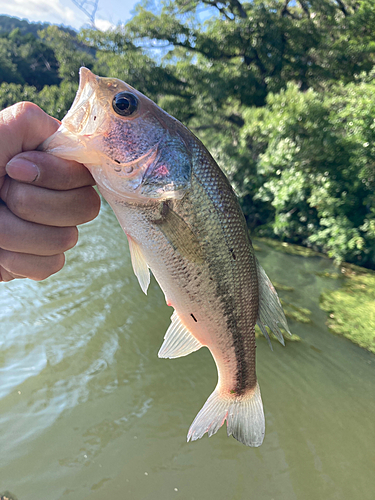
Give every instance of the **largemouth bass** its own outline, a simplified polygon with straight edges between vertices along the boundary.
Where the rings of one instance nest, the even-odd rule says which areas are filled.
[[[217,386],[193,422],[188,433],[188,441],[200,438],[206,433],[211,437],[227,420],[227,433],[248,446],[260,446],[264,438],[265,424],[262,401],[255,368],[255,326],[257,322],[268,341],[267,325],[284,344],[280,327],[289,330],[275,289],[255,257],[245,220],[236,197],[227,179],[200,141],[184,126],[135,89],[118,79],[98,77],[86,68],[81,68],[79,89],[72,106],[57,132],[43,143],[42,149],[52,154],[83,163],[91,171],[101,193],[111,206],[128,239],[133,268],[143,291],[147,293],[151,270],[165,295],[167,304],[175,309],[159,353],[160,358],[174,358],[186,355],[204,346],[208,347],[216,363],[218,374]]]

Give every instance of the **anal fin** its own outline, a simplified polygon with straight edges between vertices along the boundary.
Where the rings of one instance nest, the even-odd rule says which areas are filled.
[[[142,250],[139,245],[134,239],[127,235],[131,257],[131,260],[134,272],[138,280],[140,285],[143,292],[147,295],[147,290],[150,283],[150,272],[146,261],[143,254]]]
[[[172,322],[167,331],[164,338],[164,341],[159,351],[158,356],[160,358],[168,358],[170,359],[185,356],[200,349],[202,345],[189,331],[181,322],[175,310],[171,318]]]

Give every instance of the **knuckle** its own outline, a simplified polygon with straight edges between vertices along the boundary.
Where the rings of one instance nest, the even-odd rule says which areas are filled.
[[[2,268],[4,268],[7,273],[11,272],[17,274],[18,260],[18,256],[21,255],[14,252],[13,252],[1,249],[0,254],[0,263]]]
[[[78,231],[77,227],[73,226],[74,227],[68,227],[62,228],[63,230],[61,231],[60,240],[60,244],[62,251],[66,251],[72,248],[77,244],[78,240]]]
[[[65,258],[64,254],[59,254],[49,257],[43,257],[43,264],[38,271],[34,276],[30,276],[31,279],[35,281],[41,281],[47,278],[56,273],[62,269],[65,263]]]
[[[0,205],[0,245],[3,244],[4,239],[5,239],[8,232],[8,210],[6,206],[4,205]]]
[[[61,270],[64,266],[65,262],[65,255],[62,253],[52,257],[50,263],[50,269],[49,276],[56,273]]]
[[[9,185],[8,185],[6,201],[8,208],[16,215],[25,219],[30,209],[29,202],[27,195],[27,189],[25,185],[13,180],[9,180]]]
[[[0,282],[7,282],[11,281],[15,279],[15,277],[11,275],[8,271],[1,266],[0,267]]]
[[[77,225],[85,223],[90,221],[95,218],[98,214],[100,209],[100,198],[93,187],[88,186],[71,191],[70,217],[72,224],[69,225]]]
[[[70,190],[74,190],[81,187],[79,184],[79,173],[78,169],[86,168],[74,162],[69,160],[65,160],[58,158],[56,158],[55,162],[60,162],[61,164],[59,168],[60,170],[63,165],[65,169],[65,174],[63,178],[60,179],[60,189],[66,190],[66,191]]]
[[[88,192],[88,200],[87,209],[88,213],[87,214],[89,218],[88,220],[92,220],[92,219],[96,218],[99,213],[100,209],[101,201],[99,196],[95,190],[94,188],[90,187],[87,188]]]
[[[22,116],[27,122],[31,122],[33,121],[42,114],[44,114],[40,107],[33,103],[28,101],[24,101],[14,105],[15,107],[15,111],[17,115],[22,115]]]

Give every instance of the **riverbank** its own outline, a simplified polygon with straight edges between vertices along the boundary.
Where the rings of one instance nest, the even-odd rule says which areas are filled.
[[[357,266],[346,264],[342,264],[339,268],[344,281],[341,288],[321,294],[320,307],[328,313],[327,325],[332,332],[336,334],[341,334],[363,348],[375,354],[375,273],[366,269]]]
[[[342,335],[361,347],[375,354],[375,272],[352,264],[343,263],[337,267],[337,273],[328,274],[324,276],[329,279],[339,279],[342,283],[340,288],[322,293],[320,300],[320,307],[327,312],[327,325],[332,333]],[[269,239],[263,238],[254,240],[256,248],[256,242],[261,241],[281,252],[306,257],[325,256],[307,248]],[[308,323],[309,317],[306,313],[300,318]],[[286,308],[287,317],[291,312],[289,303]],[[297,316],[293,318],[298,321]]]

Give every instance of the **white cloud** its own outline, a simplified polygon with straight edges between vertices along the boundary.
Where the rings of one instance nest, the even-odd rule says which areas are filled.
[[[60,0],[0,0],[0,14],[3,14],[18,17],[22,19],[26,18],[30,21],[39,22],[48,22],[58,24],[63,24],[71,26],[78,29],[85,23],[87,23],[87,17],[77,8],[71,3],[72,7],[62,4]]]
[[[95,26],[101,31],[106,31],[115,27],[115,25],[111,22],[107,20],[103,19],[95,19]]]

